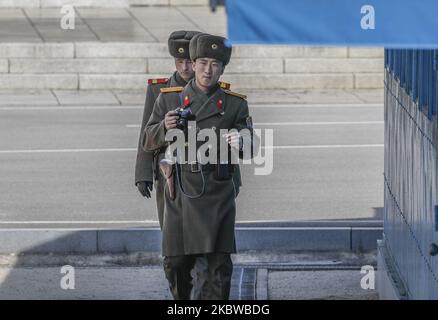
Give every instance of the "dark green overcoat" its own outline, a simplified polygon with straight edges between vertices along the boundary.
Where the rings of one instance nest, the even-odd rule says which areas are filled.
[[[160,93],[161,88],[181,86],[184,87],[187,83],[180,77],[176,71],[175,71],[171,77],[166,82],[160,81],[148,85],[147,89],[139,140],[135,169],[135,184],[141,181],[154,181],[154,185],[155,191],[158,216],[160,227],[162,226],[164,203],[164,186],[163,188],[164,181],[162,180],[160,175],[157,175],[155,170],[157,162],[153,152],[145,151],[142,146],[142,138],[145,127],[152,113],[154,104]]]
[[[234,232],[236,209],[235,199],[237,187],[233,179],[221,180],[215,179],[213,171],[203,172],[205,183],[205,189],[203,195],[199,198],[192,199],[182,193],[174,176],[176,199],[170,200],[168,188],[165,187],[164,211],[162,231],[162,252],[164,256],[172,256],[215,252],[232,253],[236,252]],[[195,81],[191,80],[182,92],[175,92],[161,93],[155,103],[152,114],[146,127],[143,147],[147,150],[151,151],[159,149],[168,144],[165,140],[166,130],[164,124],[164,117],[167,112],[175,109],[181,105],[182,97],[188,97],[190,102],[190,108],[196,116],[196,125],[199,129],[212,128],[218,133],[219,129],[235,129],[239,130],[247,128],[252,132],[252,127],[248,127],[249,112],[246,100],[242,98],[229,93],[218,86],[209,96],[201,91],[195,86]],[[181,176],[182,184],[187,194],[192,195],[198,194],[202,189],[203,183],[201,173],[182,170]],[[217,107],[220,99],[221,108]]]

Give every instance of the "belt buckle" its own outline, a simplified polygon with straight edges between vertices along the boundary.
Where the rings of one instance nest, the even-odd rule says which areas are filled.
[[[192,162],[191,164],[190,162],[191,172],[193,173],[197,173],[201,171],[200,168],[200,164],[197,162]]]

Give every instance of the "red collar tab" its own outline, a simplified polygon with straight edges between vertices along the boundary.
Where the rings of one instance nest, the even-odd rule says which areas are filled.
[[[190,102],[189,96],[185,96],[183,102],[185,108],[189,106]]]
[[[217,102],[217,108],[221,110],[222,110],[223,104],[223,100],[221,99],[220,98]]]
[[[169,80],[168,78],[161,78],[157,79],[148,79],[148,83],[149,85],[154,84],[167,84]]]

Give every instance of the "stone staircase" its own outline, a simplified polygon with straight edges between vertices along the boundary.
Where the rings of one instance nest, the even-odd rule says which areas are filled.
[[[188,29],[226,35],[226,16],[223,8],[212,14],[206,4],[207,0],[191,0],[187,1],[171,0],[113,0],[109,1],[24,0],[18,1],[0,0],[0,89],[128,90],[144,89],[147,78],[167,76],[175,69],[167,51],[167,35],[175,29]],[[232,83],[234,89],[364,89],[383,88],[383,49],[358,48],[236,45],[233,50],[232,60],[222,79]],[[60,5],[75,4],[76,22],[75,30],[61,30],[60,25]],[[109,6],[113,8],[96,8],[99,6]]]
[[[141,6],[204,6],[208,4],[208,0],[0,0],[0,7],[4,7],[8,8],[13,7],[30,7],[43,8],[60,7],[64,5],[73,5],[77,7],[118,7]]]

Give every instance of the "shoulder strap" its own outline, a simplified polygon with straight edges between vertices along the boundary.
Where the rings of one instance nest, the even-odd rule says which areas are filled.
[[[166,84],[170,81],[169,80],[168,78],[160,78],[156,79],[148,79],[148,85],[159,84]]]
[[[242,99],[245,99],[245,101],[247,97],[248,96],[244,95],[228,90],[224,89],[223,91],[227,94],[233,96],[238,97]]]
[[[223,89],[230,90],[231,84],[223,81],[220,81],[218,82],[221,88]]]
[[[184,88],[182,87],[170,87],[168,88],[162,88],[161,87],[160,92],[164,93],[177,92],[182,92]]]

